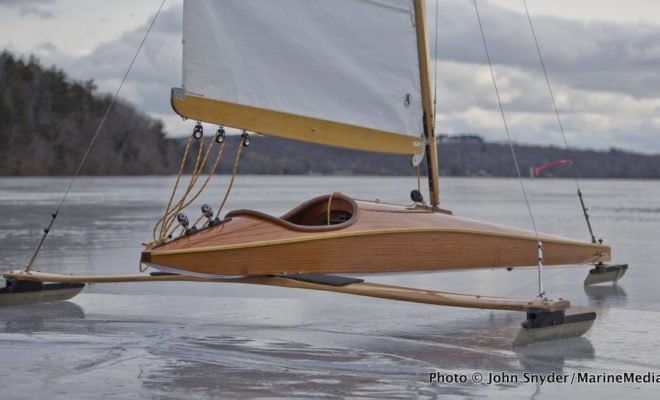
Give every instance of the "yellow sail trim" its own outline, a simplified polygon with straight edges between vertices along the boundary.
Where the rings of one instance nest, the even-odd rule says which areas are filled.
[[[421,137],[415,137],[331,121],[226,102],[210,99],[185,93],[179,89],[175,89],[172,94],[171,103],[175,112],[184,117],[195,120],[291,139],[345,148],[377,152],[413,155],[422,153],[424,149],[424,141]]]

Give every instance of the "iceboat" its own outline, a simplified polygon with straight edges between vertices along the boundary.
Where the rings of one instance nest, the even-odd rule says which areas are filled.
[[[429,205],[418,191],[411,206],[358,200],[336,193],[311,199],[278,218],[254,210],[236,210],[207,223],[202,229],[184,226],[178,235],[171,225],[184,206],[168,207],[163,218],[168,221],[142,254],[141,263],[162,270],[209,275],[260,275],[392,272],[529,266],[538,265],[540,257],[546,265],[600,263],[610,259],[610,248],[603,244],[583,242],[456,217],[440,208],[434,107],[431,87],[423,0],[342,1],[340,6],[322,1],[304,8],[298,0],[278,1],[185,2],[184,14],[183,87],[172,89],[171,102],[174,111],[184,118],[220,125],[215,140],[223,143],[225,126],[291,139],[332,146],[408,156],[414,168],[425,160],[428,180]],[[298,29],[285,21],[296,21],[310,36],[295,36]],[[189,140],[201,139],[203,128],[199,122]],[[352,23],[348,15],[363,15],[361,24]],[[200,142],[198,160],[203,151]]]
[[[533,232],[463,218],[416,204],[406,206],[354,199],[338,193],[315,198],[303,203],[279,218],[253,210],[236,210],[229,212],[223,220],[214,225],[143,252],[141,261],[157,269],[208,275],[270,275],[392,272],[530,266],[538,264],[537,243],[540,239],[544,245],[544,265],[598,263],[610,260],[610,246],[578,241],[551,235],[537,235]]]

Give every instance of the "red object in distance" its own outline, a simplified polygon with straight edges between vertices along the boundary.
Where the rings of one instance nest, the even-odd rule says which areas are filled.
[[[559,161],[555,161],[544,164],[534,168],[534,172],[535,176],[539,176],[542,170],[547,168],[556,166],[561,165],[567,165],[572,164],[572,160],[557,160]]]

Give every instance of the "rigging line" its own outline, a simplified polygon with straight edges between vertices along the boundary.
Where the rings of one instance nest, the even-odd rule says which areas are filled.
[[[437,68],[438,46],[438,8],[439,0],[436,0],[435,15],[435,34],[434,53],[433,57],[434,67],[434,87],[433,110],[433,129],[435,130],[436,119],[437,109],[437,74],[438,66]]]
[[[183,40],[182,38],[180,42],[179,43],[179,47],[178,45],[177,51],[172,59],[172,64],[174,64],[180,53],[182,49],[183,45]]]
[[[147,30],[120,83],[112,97],[110,102],[78,166],[67,187],[62,198],[53,214],[51,215],[51,219],[42,236],[30,260],[26,266],[25,272],[30,271],[52,226],[70,192],[72,187],[82,168],[92,148],[100,133],[109,114],[115,103],[119,93],[123,86],[132,68],[164,5],[165,0],[162,1]]]
[[[216,155],[216,157],[201,187],[193,197],[187,200],[187,201],[181,208],[182,210],[186,208],[196,200],[201,194],[207,186],[217,167],[224,151],[224,146],[226,142],[223,141]],[[202,170],[200,169],[199,173],[201,174]],[[207,163],[204,161],[204,165]]]
[[[242,150],[247,139],[245,137],[241,137],[241,138],[233,166],[232,176],[228,187],[222,202],[216,215],[216,218],[219,218],[220,214],[231,191],[237,174],[238,167],[238,163],[240,159]],[[169,235],[173,235],[177,228],[177,225],[172,229],[172,224],[174,220],[173,218],[171,222],[167,227],[165,238],[169,236]],[[215,170],[219,161],[220,153],[214,164],[213,169]],[[221,151],[224,151],[224,146],[225,142],[223,142],[221,147]],[[194,226],[201,220],[201,216],[195,222]],[[206,180],[205,184],[208,183],[208,179],[210,179],[210,174]],[[202,192],[200,190],[197,195],[198,195]],[[185,230],[181,230],[182,233]],[[211,175],[213,174],[209,172]]]
[[[209,140],[206,152],[203,152],[205,140],[202,136],[199,141],[199,146],[196,160],[191,177],[185,190],[182,196],[170,212],[171,214],[167,216],[164,222],[166,232],[169,229],[176,219],[178,214],[187,206],[186,201],[187,197],[191,192],[196,184],[199,177],[206,163],[209,153],[214,142],[214,140]],[[202,159],[202,154],[204,155]]]
[[[546,82],[553,107],[557,121],[563,140],[564,146],[568,156],[569,148],[561,118],[557,107],[556,102],[545,63],[542,54],[532,19],[527,5],[526,0],[523,0],[523,3],[534,42]],[[596,243],[596,239],[593,233],[590,221],[582,197],[582,192],[579,183],[576,168],[573,163],[572,165],[574,175],[573,177],[577,189],[577,193],[585,215],[591,238],[593,243]]]
[[[197,194],[192,198],[186,206],[193,202],[193,201],[199,197],[203,191],[207,186],[212,176],[214,175],[217,168],[224,152],[224,148],[227,141],[223,141],[218,152],[215,160],[202,186],[199,190]],[[195,222],[192,226],[194,227],[200,222],[204,215],[202,214]]]
[[[503,107],[492,64],[483,27],[478,8],[477,0],[473,0],[477,19],[484,47],[485,53],[489,66],[490,73],[498,103],[501,116],[504,126],[507,138],[507,143],[511,151],[518,178],[533,228],[537,239],[538,245],[539,260],[538,265],[538,285],[539,297],[543,297],[545,293],[543,288],[542,275],[542,266],[543,262],[542,253],[543,250],[542,245],[525,186],[523,181],[515,151],[510,134]]]
[[[226,141],[223,141],[221,144],[213,164],[208,172],[207,176],[201,187],[195,195],[190,199],[187,202],[183,207],[184,208],[188,207],[191,203],[197,199],[205,189],[210,181],[215,172],[224,152],[224,149]],[[200,222],[204,215],[202,215],[191,225],[194,227]]]
[[[160,225],[159,238],[163,236],[163,230],[164,226],[162,225],[169,214],[172,203],[180,182],[188,156],[189,151],[193,140],[193,135],[191,134],[187,141],[186,145],[180,165],[176,181],[170,196],[169,201],[165,210],[163,217],[157,221],[153,229],[153,238],[155,242],[157,240],[156,236],[156,232]]]
[[[205,152],[203,152],[205,141],[204,137],[199,138],[199,148],[197,152],[197,157],[195,160],[195,164],[187,186],[180,198],[171,210],[166,214],[162,224],[163,233],[161,235],[158,239],[160,241],[164,240],[177,229],[177,224],[168,235],[168,232],[174,223],[178,218],[180,212],[196,199],[193,198],[190,202],[186,203],[188,196],[192,191],[196,184],[206,163],[207,158],[215,140],[210,139]],[[202,158],[202,153],[204,154],[203,161]],[[201,194],[198,190],[197,195]]]
[[[545,277],[544,280],[547,281],[557,276],[569,271],[575,270],[575,267],[571,266],[567,266],[569,267],[562,268],[557,272],[551,275]],[[535,285],[537,283],[533,282],[535,283],[527,284],[525,285],[513,290],[514,291],[509,292],[502,296],[503,297],[508,297],[516,293]]]
[[[526,0],[523,0],[523,4],[525,9],[530,28],[534,41],[539,59],[544,75],[546,82],[553,106],[556,117],[562,136],[563,140],[566,150],[568,150],[568,145],[564,129],[556,103],[553,90],[552,89],[547,71],[535,30],[527,5]],[[575,182],[578,190],[580,189],[577,177],[575,177]]]
[[[242,136],[239,142],[238,147],[233,166],[231,179],[222,201],[218,208],[218,210],[216,214],[216,218],[219,218],[230,193],[234,184],[238,169],[239,161],[241,156],[242,150],[245,145],[246,141],[246,137]]]

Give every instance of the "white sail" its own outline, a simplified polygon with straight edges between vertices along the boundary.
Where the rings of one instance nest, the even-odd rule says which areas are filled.
[[[187,117],[270,134],[338,146],[399,153],[416,154],[422,152],[423,119],[420,75],[413,0],[185,0],[184,6],[183,89],[172,96],[175,110]]]

